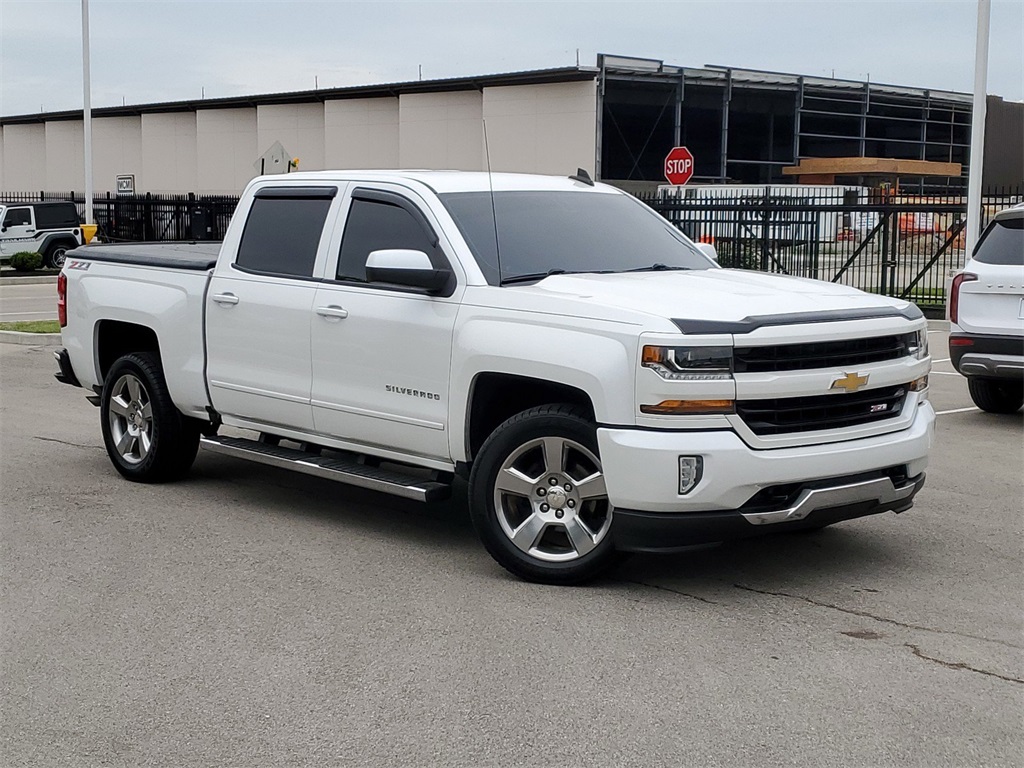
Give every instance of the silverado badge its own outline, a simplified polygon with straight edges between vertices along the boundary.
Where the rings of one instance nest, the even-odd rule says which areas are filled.
[[[832,383],[830,389],[842,389],[849,393],[857,391],[868,383],[869,373],[862,376],[856,373],[845,373],[843,377],[835,379]]]

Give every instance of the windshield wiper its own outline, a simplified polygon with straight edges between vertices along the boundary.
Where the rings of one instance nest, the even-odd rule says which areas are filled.
[[[651,265],[623,270],[623,272],[665,271],[682,271],[691,270],[693,267],[681,266],[670,266],[659,262]]]
[[[559,268],[555,268],[545,272],[529,273],[505,278],[501,280],[500,285],[504,285],[523,282],[538,281],[551,276],[569,274],[582,274],[585,272],[579,271],[571,271]]]

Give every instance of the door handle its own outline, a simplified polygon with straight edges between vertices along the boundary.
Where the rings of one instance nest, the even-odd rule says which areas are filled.
[[[331,319],[345,319],[348,315],[348,311],[341,307],[334,305],[328,305],[330,306],[319,307],[315,310],[317,314],[323,317]]]
[[[230,293],[215,294],[211,297],[214,302],[223,305],[235,305],[239,303],[238,297]]]

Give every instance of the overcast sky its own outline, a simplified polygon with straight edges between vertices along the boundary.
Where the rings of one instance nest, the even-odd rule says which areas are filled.
[[[256,94],[323,87],[415,80],[420,66],[425,79],[574,65],[595,65],[597,52],[662,59],[668,63],[691,66],[715,64],[969,92],[973,89],[976,0],[815,0],[631,2],[392,2],[205,0],[90,0],[93,107],[201,98]],[[81,0],[0,0],[0,116],[82,107]],[[1024,101],[1024,1],[993,0],[989,93]]]

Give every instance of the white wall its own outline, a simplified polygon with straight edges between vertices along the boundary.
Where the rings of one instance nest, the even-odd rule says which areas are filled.
[[[16,124],[4,126],[3,137],[4,170],[3,191],[16,192],[29,192],[42,191],[45,185],[46,149],[45,129],[43,124]]]
[[[4,182],[4,126],[0,126],[0,192],[6,189]]]
[[[239,194],[247,182],[256,175],[253,164],[260,154],[257,149],[257,117],[255,108],[205,109],[196,112],[197,142],[197,192]],[[185,192],[192,190],[179,190]]]
[[[192,112],[143,114],[141,129],[142,163],[141,176],[136,179],[136,190],[157,193],[178,193],[195,191],[198,186],[197,161],[197,130],[196,113]]]
[[[399,168],[399,98],[369,98],[365,99],[337,100],[327,101],[324,105],[324,167],[330,169]],[[307,169],[304,161],[300,170]]]
[[[483,99],[480,91],[456,91],[444,93],[402,94],[399,99],[400,132],[399,137],[399,165],[403,168],[471,170],[484,170],[482,123]]]
[[[486,120],[492,170],[565,175],[574,174],[579,167],[594,175],[596,140],[596,81],[591,81],[485,88],[483,92],[483,116]]]
[[[84,192],[85,183],[84,160],[84,129],[82,120],[50,121],[45,124],[45,132],[47,148],[45,162],[45,190],[52,192]]]
[[[275,142],[280,142],[289,156],[300,160],[299,170],[324,170],[324,106],[321,102],[310,104],[280,105],[261,105],[257,107],[258,151],[254,161],[270,149]]]

